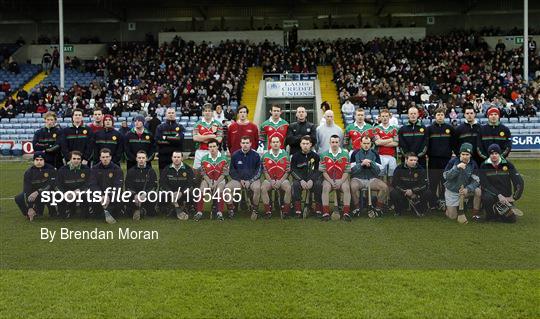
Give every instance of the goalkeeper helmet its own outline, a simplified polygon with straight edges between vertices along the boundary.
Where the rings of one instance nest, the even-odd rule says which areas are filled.
[[[512,206],[508,204],[505,204],[499,201],[493,205],[493,210],[502,216],[508,216],[512,214],[512,209],[511,211]]]

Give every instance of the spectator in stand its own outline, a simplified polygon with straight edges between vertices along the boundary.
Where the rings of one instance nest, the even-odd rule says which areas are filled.
[[[11,94],[11,87],[10,83],[6,80],[4,80],[4,81],[0,87],[0,91],[5,93],[6,95],[7,96]]]
[[[213,112],[213,119],[221,123],[226,120],[226,118],[221,105],[217,104],[219,105],[216,105],[215,109]]]
[[[49,73],[51,70],[52,59],[52,55],[49,53],[47,49],[46,48],[44,55],[43,53],[41,64],[42,62],[42,68],[45,73],[45,74],[49,74]]]
[[[355,107],[355,105],[348,99],[346,99],[344,104],[342,106],[341,110],[344,115],[346,115],[350,116],[354,115]]]
[[[235,114],[234,110],[233,110],[231,105],[228,105],[226,110],[225,111],[225,118],[229,121],[235,120],[234,119],[236,114]]]

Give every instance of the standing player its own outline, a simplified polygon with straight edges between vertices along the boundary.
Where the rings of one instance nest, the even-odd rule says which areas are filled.
[[[66,200],[58,204],[58,214],[68,219],[72,214],[78,213],[86,217],[88,215],[90,204],[87,199],[86,196],[80,196],[90,188],[90,170],[88,166],[82,164],[82,154],[78,151],[71,151],[68,156],[68,160],[67,164],[58,170],[56,185],[56,189],[66,194],[73,193],[75,197],[81,197],[82,202],[68,203]]]
[[[138,220],[143,216],[149,215],[151,216],[155,215],[155,203],[147,202],[147,196],[148,192],[157,190],[157,175],[154,169],[147,165],[147,155],[145,151],[141,150],[137,152],[136,160],[138,165],[127,170],[125,181],[125,191],[131,193],[130,201],[126,206],[129,212],[133,213],[132,218],[134,220]]]
[[[341,127],[335,124],[334,119],[334,114],[332,110],[327,110],[324,114],[324,120],[322,124],[317,128],[317,150],[320,155],[330,149],[330,138],[336,134],[341,140],[343,137],[343,131]]]
[[[56,123],[57,117],[54,112],[47,112],[44,117],[45,122],[45,126],[34,133],[32,145],[33,145],[34,152],[44,152],[43,156],[46,163],[55,167],[56,168],[60,168],[63,164],[62,155],[60,151],[60,147],[57,143],[59,138],[60,128]]]
[[[186,205],[193,203],[187,201],[188,199],[191,201],[191,195],[187,199],[184,191],[191,192],[194,186],[194,174],[193,170],[190,166],[183,162],[183,154],[179,151],[173,151],[171,159],[171,164],[163,169],[160,174],[159,186],[161,191],[168,192],[173,196],[167,196],[166,199],[157,205],[167,212],[173,209],[175,212],[178,219],[182,220],[186,220],[190,217],[186,212]]]
[[[332,190],[341,191],[343,196],[343,219],[347,221],[351,221],[350,210],[350,202],[351,198],[350,187],[348,179],[350,171],[350,165],[348,152],[340,147],[341,141],[339,135],[332,135],[330,138],[330,149],[319,156],[321,160],[319,169],[322,173],[324,178],[322,188],[323,190],[322,195],[323,213],[322,220],[327,222],[330,218],[329,195]]]
[[[402,157],[403,156],[408,153],[414,153],[418,160],[418,162],[422,167],[426,167],[426,158],[425,158],[427,150],[427,132],[426,128],[422,123],[418,121],[418,109],[414,106],[409,108],[408,113],[409,122],[401,127],[398,132],[398,142]]]
[[[197,203],[197,212],[194,217],[194,221],[198,221],[203,217],[204,194],[208,193],[207,190],[210,190],[210,200],[217,196],[217,209],[216,218],[221,221],[223,221],[223,214],[224,208],[223,193],[226,183],[226,178],[229,174],[229,159],[219,151],[219,142],[215,139],[211,139],[207,141],[209,153],[202,158],[200,170],[202,178],[200,186],[202,197]]]
[[[347,126],[345,131],[344,140],[344,147],[350,151],[359,150],[361,147],[362,141],[362,137],[365,136],[373,137],[373,126],[370,124],[365,122],[365,112],[363,108],[358,108],[355,113],[355,122]]]
[[[114,121],[112,115],[104,115],[103,120],[104,127],[100,130],[95,133],[94,157],[94,164],[99,164],[99,156],[101,149],[105,148],[109,149],[112,153],[112,162],[119,166],[122,158],[124,144],[123,135],[114,128]]]
[[[274,190],[278,191],[281,190],[285,192],[284,196],[283,217],[287,218],[290,212],[291,192],[291,185],[288,179],[290,168],[289,156],[285,150],[281,149],[281,140],[279,136],[274,136],[270,138],[270,143],[271,149],[263,155],[262,159],[265,178],[261,187],[262,198],[265,209],[265,218],[271,218],[272,212],[270,204],[270,200],[269,191]]]
[[[201,166],[201,159],[209,153],[208,141],[212,140],[217,140],[221,144],[223,136],[222,124],[213,118],[213,112],[211,104],[208,103],[203,106],[203,118],[195,124],[193,131],[193,141],[196,142],[196,146],[195,157],[193,165],[193,169],[198,170]]]
[[[482,202],[486,212],[486,220],[490,220],[513,223],[517,220],[512,207],[515,201],[519,200],[522,195],[524,188],[524,181],[520,174],[511,162],[501,156],[501,147],[497,144],[493,144],[488,147],[489,158],[480,166],[480,182],[482,189]]]
[[[101,108],[96,107],[93,111],[93,113],[92,117],[93,121],[88,126],[92,131],[94,133],[99,132],[97,131],[103,130],[104,126],[103,121],[104,117],[103,112]]]
[[[145,120],[143,116],[138,116],[134,118],[134,126],[124,137],[124,149],[127,165],[128,170],[133,167],[137,165],[136,157],[139,151],[144,151],[147,156],[147,166],[151,168],[151,163],[155,153],[155,146],[154,139],[150,132],[144,127]]]
[[[350,161],[355,163],[351,170],[351,179],[350,183],[352,200],[356,208],[353,212],[353,216],[358,216],[360,212],[359,204],[360,192],[363,189],[367,189],[369,188],[374,191],[378,191],[376,207],[374,209],[378,215],[382,215],[384,204],[388,195],[388,186],[381,180],[378,177],[381,171],[381,157],[372,148],[372,143],[370,137],[366,135],[367,136],[362,137],[362,148],[355,153],[355,157]]]
[[[287,136],[285,141],[289,148],[289,152],[292,157],[295,154],[300,151],[300,147],[301,139],[306,135],[310,137],[312,145],[316,143],[316,131],[317,127],[312,123],[307,121],[307,113],[305,107],[299,106],[296,110],[296,114],[297,122],[291,124],[288,129]]]
[[[183,126],[177,123],[176,118],[176,112],[174,108],[170,107],[166,111],[166,120],[157,127],[156,132],[156,137],[155,137],[158,148],[159,171],[161,171],[166,167],[171,164],[172,154],[175,151],[183,151],[184,133],[185,130]]]
[[[33,165],[25,172],[23,180],[23,192],[15,196],[15,201],[21,211],[22,214],[32,221],[36,215],[43,215],[45,206],[47,206],[50,216],[56,215],[56,209],[48,203],[43,203],[41,200],[41,192],[50,190],[54,185],[56,174],[56,170],[53,166],[46,163],[45,160],[44,152],[35,152],[33,156]]]
[[[89,165],[92,158],[92,149],[94,142],[94,135],[90,128],[83,123],[83,111],[80,109],[74,109],[72,113],[72,125],[61,130],[60,138],[58,140],[62,154],[67,163],[69,160],[70,152],[75,151],[79,151],[82,155],[82,165]]]
[[[427,209],[427,205],[431,197],[431,194],[427,185],[427,176],[426,171],[422,166],[418,164],[419,160],[417,156],[413,153],[405,154],[405,162],[396,168],[392,182],[393,189],[390,192],[390,202],[392,202],[395,208],[395,213],[398,217],[410,204],[415,211],[421,217]]]
[[[321,198],[322,192],[322,186],[319,169],[320,158],[319,155],[312,150],[312,141],[310,135],[306,135],[301,138],[300,145],[300,152],[298,152],[291,157],[291,175],[293,176],[292,191],[292,197],[297,218],[302,217],[302,212],[301,201],[302,191],[308,192],[309,196],[315,196],[317,214],[320,215],[322,202]]]
[[[477,221],[480,220],[479,214],[481,202],[481,192],[478,174],[478,167],[476,163],[472,158],[473,146],[469,143],[463,143],[460,148],[459,157],[452,158],[447,165],[443,174],[444,179],[446,180],[445,185],[446,215],[451,219],[457,219],[460,224],[468,223],[464,210],[458,213],[459,206],[464,204],[463,202],[464,198],[474,196],[473,203],[473,220]],[[460,205],[460,200],[462,201]]]
[[[100,163],[91,168],[90,189],[95,192],[101,192],[102,196],[102,199],[100,203],[94,203],[93,210],[95,214],[103,214],[106,222],[110,224],[116,223],[116,219],[112,216],[117,216],[120,214],[122,207],[122,203],[115,200],[111,194],[107,194],[107,189],[116,190],[121,190],[123,185],[123,173],[120,167],[112,162],[112,155],[111,151],[104,147],[100,152]]]
[[[444,188],[442,184],[443,180],[443,172],[453,153],[458,155],[457,144],[457,137],[452,126],[444,122],[445,116],[445,109],[441,108],[435,110],[435,122],[427,128],[428,144],[428,150],[427,152],[429,164],[429,181],[430,191],[433,196],[432,202],[430,206],[434,208],[438,206],[443,211],[445,207],[444,192]]]
[[[478,149],[477,147],[478,154],[483,161],[490,157],[488,150],[489,146],[493,144],[497,144],[503,152],[498,154],[504,158],[508,157],[512,147],[512,143],[510,130],[504,125],[499,122],[500,112],[498,108],[492,107],[487,111],[488,117],[488,123],[480,127],[478,138]]]
[[[478,135],[480,128],[480,126],[475,119],[476,115],[474,108],[471,106],[469,106],[464,109],[464,114],[465,122],[459,125],[456,130],[456,134],[458,138],[458,147],[460,147],[465,143],[471,144],[472,148],[472,158],[476,163],[477,165],[481,165],[483,161],[478,152],[477,146],[478,140]]]
[[[396,126],[390,124],[391,113],[386,109],[380,111],[379,117],[382,122],[373,129],[374,136],[373,139],[378,151],[380,158],[382,167],[381,176],[387,176],[391,179],[386,183],[391,185],[391,180],[392,177],[397,166],[396,155],[396,148],[399,144],[398,139],[398,130]]]
[[[271,141],[274,136],[278,137],[280,142],[281,148],[285,150],[285,138],[287,135],[289,124],[285,120],[280,117],[282,112],[281,106],[277,105],[272,105],[271,110],[271,117],[267,120],[262,123],[260,128],[259,137],[260,142],[262,142],[264,150],[268,150],[271,149]]]
[[[260,199],[261,189],[260,177],[262,172],[261,159],[259,154],[252,149],[251,137],[247,136],[243,136],[241,139],[241,149],[232,154],[229,173],[231,180],[227,183],[226,188],[230,194],[233,194],[235,189],[245,189],[248,196],[250,189],[253,193],[253,196],[251,200],[251,207],[249,207],[252,213],[253,218],[257,218],[257,207]],[[234,212],[233,196],[231,196],[231,200],[227,203],[229,210],[229,218],[233,218]]]
[[[251,147],[256,150],[258,146],[259,135],[259,131],[258,126],[248,120],[248,115],[249,111],[247,106],[243,105],[238,108],[237,113],[237,120],[232,122],[232,124],[228,127],[227,136],[227,144],[229,151],[231,155],[241,148],[241,138],[245,136],[249,137],[251,143]]]

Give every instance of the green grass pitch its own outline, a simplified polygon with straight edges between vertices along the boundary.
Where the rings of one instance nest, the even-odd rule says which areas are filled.
[[[492,318],[540,318],[540,280],[540,215],[537,210],[540,196],[540,173],[537,159],[513,160],[525,177],[525,193],[518,206],[526,214],[514,224],[487,223],[460,225],[445,218],[440,211],[421,219],[411,215],[399,217],[389,216],[374,220],[359,217],[351,223],[335,222],[322,223],[314,219],[284,221],[277,219],[252,222],[246,213],[236,219],[220,223],[216,221],[186,222],[160,216],[135,222],[123,217],[113,226],[99,220],[75,218],[68,220],[41,218],[31,223],[24,219],[11,198],[22,190],[22,174],[29,164],[25,162],[0,162],[0,317],[18,318],[159,317],[297,317]],[[117,230],[122,227],[138,230],[158,230],[160,240],[148,241],[113,240],[109,241],[78,240],[47,242],[39,239],[41,227],[57,230],[61,227],[82,230]]]

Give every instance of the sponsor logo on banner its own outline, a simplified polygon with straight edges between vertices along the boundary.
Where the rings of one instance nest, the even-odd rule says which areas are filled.
[[[517,135],[513,135],[511,139],[512,139],[512,150],[540,150],[540,135],[538,134],[521,134]]]
[[[315,97],[314,85],[314,81],[277,81],[273,82],[269,80],[266,84],[266,97]]]

